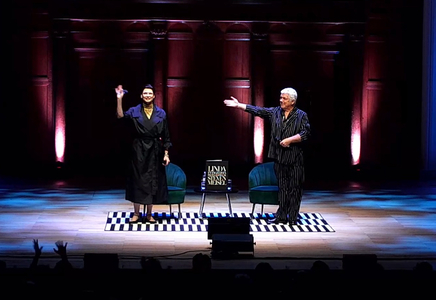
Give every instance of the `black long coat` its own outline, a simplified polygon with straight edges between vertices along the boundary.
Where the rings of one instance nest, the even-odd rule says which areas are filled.
[[[124,118],[130,121],[134,135],[131,154],[128,171],[125,199],[132,202],[143,204],[153,204],[164,203],[167,201],[168,193],[165,168],[163,162],[164,150],[168,150],[172,146],[169,133],[166,112],[155,105],[150,120],[145,114],[142,103],[138,105],[130,108],[124,112]]]

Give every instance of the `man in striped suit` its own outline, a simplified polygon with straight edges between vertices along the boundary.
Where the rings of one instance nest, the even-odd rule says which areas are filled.
[[[289,222],[290,225],[295,225],[297,221],[299,213],[303,190],[303,183],[305,178],[302,143],[310,137],[310,126],[307,114],[296,107],[297,93],[295,89],[291,88],[286,88],[281,90],[280,99],[280,106],[265,108],[241,103],[234,97],[224,100],[225,106],[241,109],[256,116],[267,119],[271,122],[271,138],[269,146],[268,157],[274,160],[274,169],[278,180],[279,194],[279,204],[275,218],[271,222],[277,224]]]

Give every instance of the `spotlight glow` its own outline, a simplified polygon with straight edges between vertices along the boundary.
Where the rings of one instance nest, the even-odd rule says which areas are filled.
[[[254,121],[254,145],[255,163],[262,163],[263,159],[262,160],[263,155],[264,141],[264,120],[260,118],[255,118]]]
[[[56,100],[55,121],[55,148],[56,162],[60,163],[64,163],[65,145],[66,145],[65,140],[66,140],[65,135],[65,129],[66,125],[65,118],[65,100],[63,96],[59,96]],[[58,93],[61,95],[64,93]]]
[[[55,138],[55,144],[56,160],[59,162],[64,162],[65,142],[65,125],[63,119],[64,118],[60,118],[56,121]]]
[[[360,125],[358,129],[354,128],[352,132],[351,139],[351,145],[352,163],[354,165],[356,165],[360,163],[360,150],[361,144]]]

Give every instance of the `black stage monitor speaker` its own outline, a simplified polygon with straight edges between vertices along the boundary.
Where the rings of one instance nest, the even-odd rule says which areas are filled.
[[[254,250],[254,240],[252,234],[214,234],[212,240],[212,253],[214,257],[216,256],[229,254],[231,255],[236,253],[245,252],[249,252],[251,255]]]
[[[214,234],[249,234],[250,230],[250,218],[244,218],[222,217],[213,217],[208,219],[208,239],[211,240]]]

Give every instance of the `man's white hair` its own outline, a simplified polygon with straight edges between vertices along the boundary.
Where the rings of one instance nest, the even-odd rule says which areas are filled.
[[[292,88],[288,87],[289,88],[285,88],[281,90],[281,94],[288,94],[291,98],[292,99],[296,101],[298,96],[296,90]]]

